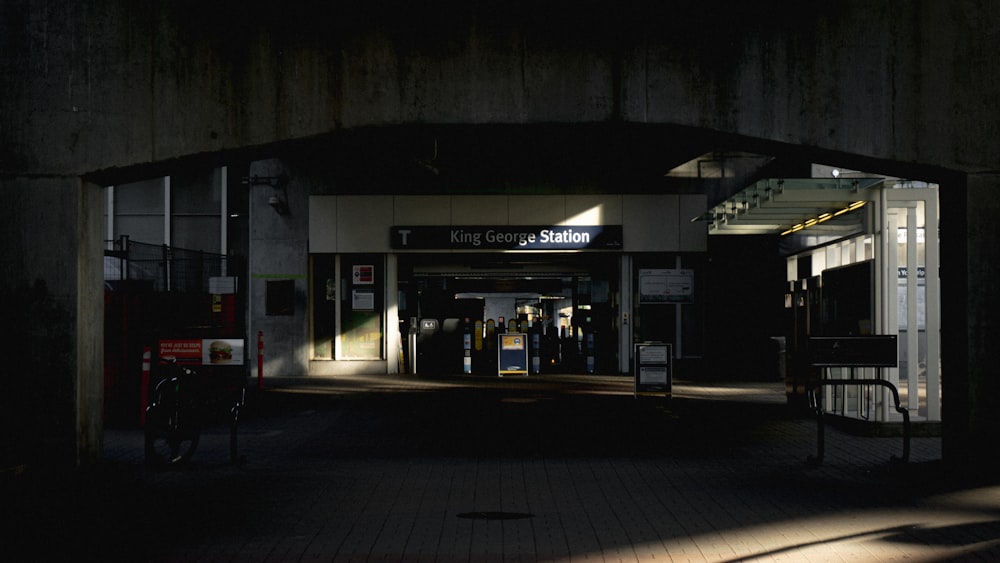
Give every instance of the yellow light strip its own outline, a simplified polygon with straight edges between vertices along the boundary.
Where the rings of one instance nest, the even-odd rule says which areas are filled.
[[[860,208],[866,205],[867,201],[856,201],[844,208],[831,213],[824,213],[815,218],[808,219],[802,223],[797,224],[781,233],[781,236],[785,236],[813,226],[838,216]]]
[[[796,232],[805,228],[804,224],[800,223],[795,225],[789,229],[781,233],[781,236],[783,236]]]

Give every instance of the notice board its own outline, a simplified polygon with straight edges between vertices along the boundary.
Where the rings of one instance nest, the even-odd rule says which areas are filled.
[[[679,303],[686,304],[693,303],[694,293],[694,271],[690,269],[639,269],[639,298],[641,304],[655,304],[659,303],[674,304]]]
[[[528,351],[527,342],[528,338],[526,333],[503,333],[498,335],[498,375],[528,375]]]
[[[647,392],[662,392],[670,396],[672,381],[672,345],[660,342],[647,342],[635,344],[635,376],[634,385],[636,394]]]

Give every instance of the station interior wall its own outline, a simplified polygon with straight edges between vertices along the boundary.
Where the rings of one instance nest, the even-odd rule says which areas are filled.
[[[296,186],[294,180],[289,186],[289,214],[279,215],[267,208],[267,189],[252,194],[253,219],[250,267],[252,302],[263,303],[265,281],[282,276],[294,280],[296,291],[295,315],[284,317],[266,316],[259,306],[250,312],[250,329],[264,331],[270,356],[264,372],[269,375],[330,374],[387,369],[385,362],[346,361],[316,361],[311,352],[309,329],[309,255],[369,252],[391,253],[389,231],[392,225],[519,224],[622,224],[624,233],[622,253],[637,257],[634,267],[674,268],[678,257],[717,256],[698,259],[703,287],[698,287],[699,309],[695,316],[685,311],[685,318],[699,333],[698,357],[691,360],[691,374],[724,373],[729,377],[771,377],[771,359],[758,357],[767,346],[767,338],[779,330],[778,321],[768,319],[767,313],[781,307],[783,265],[777,257],[775,241],[767,237],[708,237],[704,223],[690,221],[705,210],[705,194],[455,195],[310,195],[306,186]],[[263,173],[274,173],[275,160],[255,163]]]

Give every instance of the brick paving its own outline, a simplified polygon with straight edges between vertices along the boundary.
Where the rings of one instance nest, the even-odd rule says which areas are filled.
[[[4,486],[9,513],[21,513],[15,525],[5,525],[4,551],[28,553],[22,560],[165,561],[954,561],[988,561],[1000,559],[1000,485],[964,481],[942,467],[940,437],[913,437],[910,464],[890,463],[890,455],[901,453],[902,438],[855,436],[826,425],[826,459],[819,467],[806,461],[816,450],[816,420],[788,409],[780,383],[675,384],[674,398],[633,397],[631,378],[560,376],[516,378],[383,376],[268,379],[266,390],[252,392],[240,430],[242,465],[229,465],[227,429],[210,427],[189,466],[171,471],[146,468],[139,429],[108,429],[105,434],[105,464],[77,476],[25,477]]]

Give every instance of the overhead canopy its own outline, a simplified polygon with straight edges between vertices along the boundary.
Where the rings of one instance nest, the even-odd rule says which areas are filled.
[[[759,180],[691,221],[709,221],[709,234],[789,234],[806,229],[812,234],[835,235],[847,235],[858,230],[861,220],[853,211],[862,207],[871,199],[865,191],[882,183],[885,178],[827,178],[781,179],[770,178]]]

